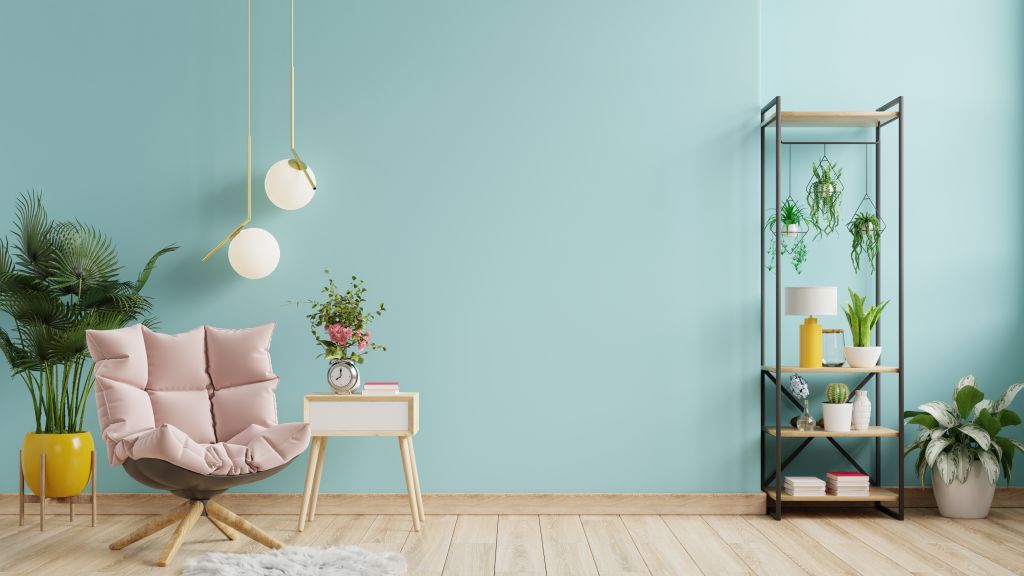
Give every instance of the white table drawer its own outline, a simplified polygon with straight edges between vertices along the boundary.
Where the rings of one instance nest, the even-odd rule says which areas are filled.
[[[403,435],[415,434],[418,430],[418,395],[414,393],[408,393],[393,396],[325,395],[308,395],[305,400],[305,421],[309,423],[313,435]]]

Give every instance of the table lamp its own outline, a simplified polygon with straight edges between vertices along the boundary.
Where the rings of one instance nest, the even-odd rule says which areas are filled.
[[[785,287],[785,315],[806,316],[805,322],[800,326],[800,361],[799,366],[805,368],[822,368],[822,328],[814,316],[832,316],[837,314],[837,288],[833,286],[813,286],[811,287]]]

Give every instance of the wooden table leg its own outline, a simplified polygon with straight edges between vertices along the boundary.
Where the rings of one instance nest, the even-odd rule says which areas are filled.
[[[408,450],[407,436],[399,436],[398,440],[400,451],[402,458],[412,519],[413,519],[413,527],[416,532],[420,531],[421,527],[413,476]]]
[[[314,476],[314,480],[308,515],[308,521],[313,522],[315,518],[323,466],[325,458],[325,454],[328,437],[321,437],[317,455],[316,466]]]
[[[413,439],[410,435],[407,440],[407,448],[409,455],[410,463],[412,470],[415,491],[420,521],[425,523],[425,514],[422,496],[418,474],[418,470],[415,456],[413,443]]]
[[[24,518],[25,494],[24,485],[25,481],[24,476],[24,469],[22,463],[22,452],[19,450],[19,526],[24,526]]]
[[[298,524],[298,531],[303,531],[305,526],[315,474],[316,462],[319,449],[319,443],[323,437],[315,436],[309,452],[309,459],[308,463],[303,496]]]

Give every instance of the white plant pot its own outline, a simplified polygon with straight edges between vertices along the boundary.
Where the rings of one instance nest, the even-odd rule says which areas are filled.
[[[853,405],[853,421],[852,426],[854,430],[862,431],[867,430],[870,426],[871,413],[872,405],[867,396],[866,391],[862,390],[858,390],[855,394]]]
[[[980,461],[974,461],[971,466],[967,482],[961,483],[955,480],[947,486],[937,471],[933,467],[932,474],[933,492],[941,515],[950,518],[983,518],[987,517],[993,500],[995,485],[990,483]]]
[[[792,238],[796,237],[799,233],[799,224],[793,223],[795,224],[787,224],[786,230],[783,234],[783,236],[788,238]]]
[[[872,346],[862,347],[846,346],[844,349],[844,355],[850,367],[855,368],[871,368],[878,364],[882,350],[881,346]]]
[[[849,432],[851,428],[853,409],[853,404],[845,402],[840,404],[822,403],[823,409],[824,429],[829,432]]]

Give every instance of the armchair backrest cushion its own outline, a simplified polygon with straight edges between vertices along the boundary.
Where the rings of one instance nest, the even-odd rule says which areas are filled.
[[[250,329],[226,330],[202,326],[187,332],[172,335],[156,333],[140,325],[115,330],[87,331],[87,343],[96,365],[95,374],[96,396],[103,438],[108,444],[112,464],[122,462],[125,455],[114,453],[121,442],[141,432],[169,425],[182,431],[196,444],[211,444],[228,441],[253,424],[267,429],[277,423],[275,391],[278,381],[270,363],[269,346],[274,324],[267,324]]]

